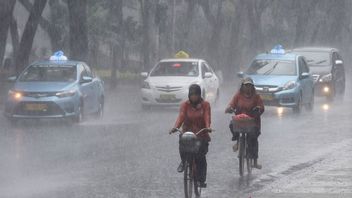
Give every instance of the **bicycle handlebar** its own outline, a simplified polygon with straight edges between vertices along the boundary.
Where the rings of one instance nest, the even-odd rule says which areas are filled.
[[[211,128],[204,128],[200,130],[196,133],[195,134],[196,136],[201,133],[208,130],[209,129]],[[175,128],[176,131],[172,133],[179,132],[181,135],[183,133],[179,128]],[[216,131],[212,129],[210,130],[212,131],[208,132],[209,133],[213,131]]]

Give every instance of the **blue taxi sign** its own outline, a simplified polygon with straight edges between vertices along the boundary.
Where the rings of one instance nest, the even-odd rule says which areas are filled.
[[[63,50],[62,52],[61,50],[56,52],[51,56],[50,57],[50,61],[64,61],[68,60],[66,56],[64,55]]]
[[[269,52],[272,54],[285,54],[285,51],[282,45],[278,44],[280,45],[275,45],[274,48]]]

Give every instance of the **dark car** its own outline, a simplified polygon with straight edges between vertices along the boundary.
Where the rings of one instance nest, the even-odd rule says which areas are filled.
[[[301,48],[293,49],[292,52],[300,54],[305,56],[307,62],[314,79],[315,85],[315,91],[316,95],[320,96],[324,96],[331,100],[337,97],[343,98],[345,91],[345,72],[344,63],[342,58],[338,50],[334,48],[330,48],[316,47],[317,48],[310,47]]]

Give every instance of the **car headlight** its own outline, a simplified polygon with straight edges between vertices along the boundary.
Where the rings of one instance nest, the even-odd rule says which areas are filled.
[[[298,84],[294,81],[290,81],[286,83],[283,87],[284,90],[287,90],[295,88],[297,85]]]
[[[10,98],[11,97],[18,100],[19,98],[20,100],[23,96],[23,93],[19,92],[20,91],[9,90],[8,94]]]
[[[144,89],[150,89],[150,84],[146,81],[144,81],[142,87]]]
[[[331,73],[326,75],[325,75],[320,78],[319,81],[320,82],[328,82],[332,80],[332,74]]]
[[[69,97],[71,97],[75,95],[76,91],[77,90],[67,90],[69,91],[64,91],[56,93],[56,96],[60,98]]]

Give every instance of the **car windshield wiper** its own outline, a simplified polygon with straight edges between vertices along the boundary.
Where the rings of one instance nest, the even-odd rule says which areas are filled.
[[[263,73],[263,75],[267,75],[273,72],[276,67],[278,64],[278,62],[277,62],[273,65],[274,66],[270,68],[270,69]]]
[[[309,59],[305,61],[308,63],[309,62],[313,62],[315,60]]]
[[[328,60],[322,60],[315,63],[316,64],[320,64],[326,62]]]

